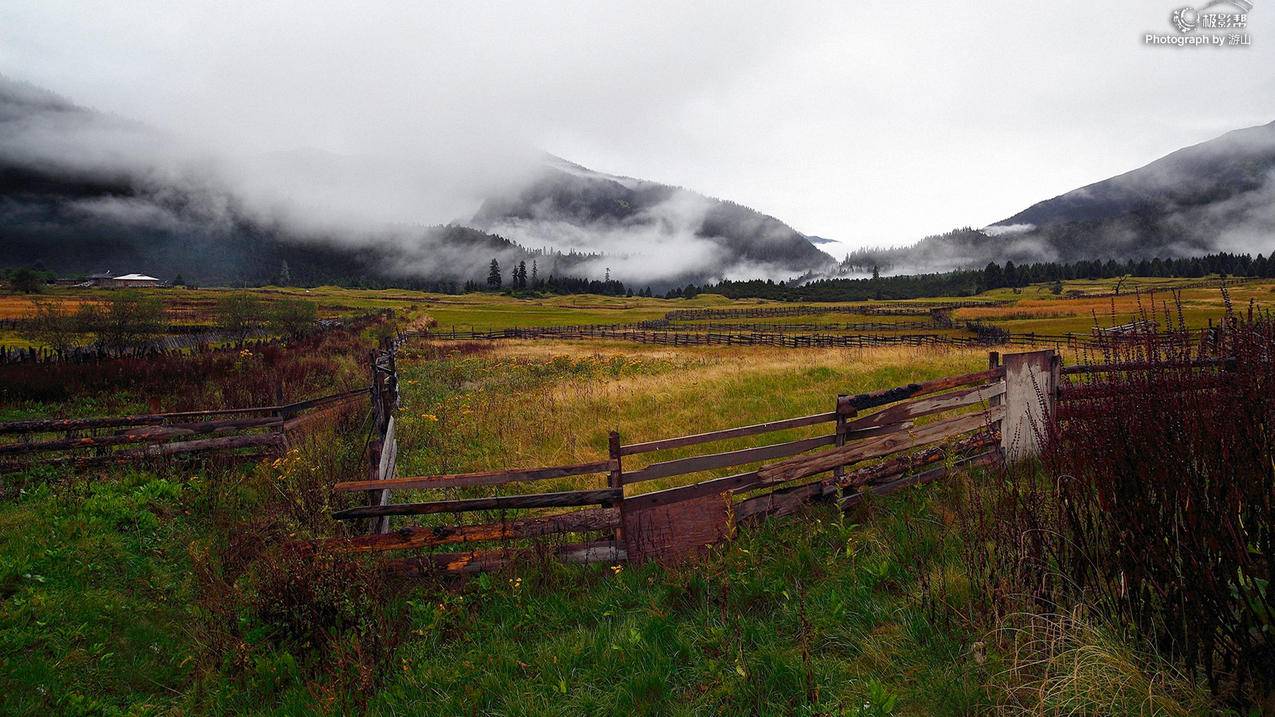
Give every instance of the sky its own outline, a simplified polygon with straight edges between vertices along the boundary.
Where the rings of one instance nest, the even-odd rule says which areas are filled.
[[[413,177],[419,183],[470,185],[505,172],[511,157],[537,147],[598,170],[675,184],[754,207],[808,233],[836,239],[832,254],[849,247],[899,245],[962,225],[983,226],[1073,188],[1135,168],[1174,150],[1234,129],[1275,121],[1275,0],[1257,0],[1248,20],[1252,46],[1237,48],[1147,47],[1146,33],[1171,33],[1170,14],[1183,0],[1124,0],[1118,3],[964,3],[644,2],[172,2],[8,0],[0,6],[0,72],[101,111],[144,122],[211,152],[245,156],[318,151],[430,168]],[[464,208],[424,202],[427,222],[451,222]]]

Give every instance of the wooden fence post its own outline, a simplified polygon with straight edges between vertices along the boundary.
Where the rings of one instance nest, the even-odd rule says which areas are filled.
[[[609,434],[609,454],[611,462],[611,468],[608,479],[608,488],[620,491],[620,496],[615,506],[617,510],[622,512],[623,494],[623,483],[622,456],[620,435],[617,430],[611,430]],[[617,524],[614,535],[617,549],[624,545],[623,520]]]
[[[846,418],[855,412],[847,394],[838,394],[835,405],[836,419],[836,426],[835,431],[836,435],[835,444],[838,448],[845,445],[846,435],[847,431],[846,424]],[[844,466],[838,465],[833,472],[835,479],[841,479],[844,475]]]
[[[1056,350],[1049,349],[1031,352],[1007,354],[1003,357],[1005,370],[1005,416],[1002,421],[1001,442],[1006,460],[1018,460],[1038,455],[1047,431],[1046,421],[1052,420],[1056,401],[1058,366]]]

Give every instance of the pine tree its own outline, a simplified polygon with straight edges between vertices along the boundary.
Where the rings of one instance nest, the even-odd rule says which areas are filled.
[[[499,289],[502,284],[502,277],[500,268],[497,260],[493,258],[490,263],[489,272],[487,279],[487,284],[490,289]]]
[[[278,279],[279,286],[289,286],[291,282],[291,277],[289,267],[285,259],[283,260],[280,267]]]
[[[537,261],[533,257],[531,272],[531,281],[533,286],[537,283],[538,277]]]
[[[515,279],[514,286],[518,289],[527,289],[527,269],[525,261],[520,261],[515,273]]]

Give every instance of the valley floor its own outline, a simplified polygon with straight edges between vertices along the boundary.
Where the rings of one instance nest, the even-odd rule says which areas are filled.
[[[912,715],[988,713],[1203,714],[1213,711],[1206,691],[1122,630],[1081,614],[1046,625],[986,609],[987,587],[971,578],[964,506],[988,477],[977,475],[905,491],[844,513],[826,505],[747,529],[694,567],[529,565],[456,584],[388,584],[363,560],[298,566],[269,545],[332,534],[330,485],[358,467],[362,435],[355,430],[271,463],[229,470],[195,466],[66,474],[44,469],[5,482],[0,493],[0,714],[306,714],[310,713],[552,715],[644,714],[785,715]],[[399,474],[408,475],[588,461],[605,456],[608,430],[645,440],[831,410],[833,397],[985,368],[987,351],[942,348],[804,349],[639,346],[610,342],[411,342],[399,354],[402,397]],[[755,305],[702,296],[694,302],[588,297],[536,299],[316,290],[334,313],[384,306],[408,311],[411,319],[487,327],[633,321],[658,318],[673,307]],[[1042,331],[1085,330],[1112,300],[1048,298],[1029,286],[1013,306],[960,309],[957,314]],[[95,410],[96,404],[22,402],[1,410],[6,420]],[[1197,326],[1221,315],[1215,291],[1184,294],[1186,319]],[[1275,305],[1272,284],[1251,284],[1231,292],[1235,304]],[[1136,299],[1114,300],[1119,315],[1136,310]],[[1042,658],[1038,641],[1053,639],[1062,647]],[[284,574],[307,576],[305,582],[280,582]],[[753,445],[740,438],[722,449]]]

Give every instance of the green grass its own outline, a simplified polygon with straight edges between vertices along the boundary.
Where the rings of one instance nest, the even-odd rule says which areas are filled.
[[[826,508],[750,530],[694,567],[666,569],[651,565],[612,570],[562,567],[534,568],[477,580],[463,593],[437,602],[411,601],[413,624],[425,628],[397,653],[399,668],[370,705],[373,713],[540,715],[968,714],[992,703],[981,670],[969,668],[964,657],[978,634],[932,624],[915,575],[953,556],[923,495],[917,494],[893,500],[863,526]]]
[[[322,518],[332,506],[325,486],[358,472],[337,459],[361,437],[316,446],[276,468],[95,471],[74,477],[39,468],[0,491],[0,714],[308,714],[315,713],[553,715],[636,714],[783,714],[912,715],[980,713],[1031,694],[1036,674],[1007,671],[1011,656],[996,624],[975,619],[982,596],[967,582],[952,517],[962,504],[955,485],[931,485],[874,501],[846,517],[827,506],[746,529],[694,567],[531,565],[456,585],[411,581],[390,592],[383,619],[363,609],[366,595],[341,592],[325,598],[338,614],[354,613],[321,639],[291,637],[260,603],[270,577],[291,574],[268,553],[251,556],[249,569],[233,570],[235,540],[256,535],[274,545],[294,537],[329,535],[337,528]],[[437,354],[411,344],[402,354],[401,475],[568,463],[604,457],[607,431],[616,427],[631,442],[831,410],[835,396],[981,369],[987,357],[980,351],[668,348],[605,342],[507,342],[468,353],[446,346]],[[535,300],[324,289],[315,291],[330,305],[364,309],[386,304],[487,326],[625,321],[678,306],[732,305],[717,296],[682,302],[591,297],[555,297]],[[1084,688],[1101,683],[1105,692],[1157,688],[1155,665],[1136,654],[1077,685],[1066,683],[1097,714],[1106,696]],[[1,419],[95,413],[94,403],[5,406]],[[1083,654],[1125,654],[1128,641],[1085,632],[1073,647]],[[368,640],[379,625],[389,625],[398,642],[381,653]],[[722,450],[758,444],[755,437],[711,445]],[[1124,680],[1122,671],[1144,670],[1144,680]]]

